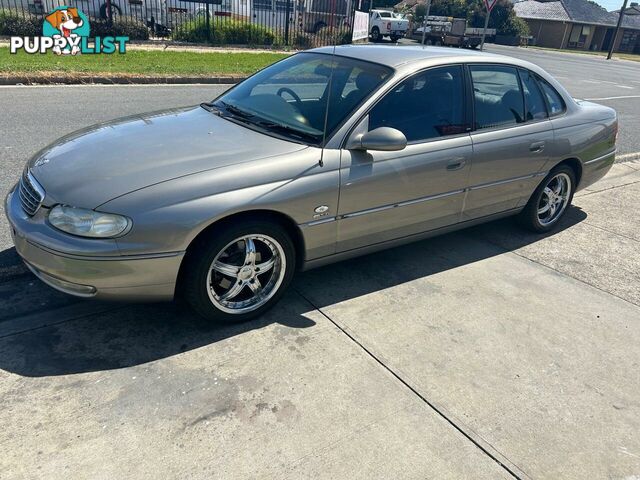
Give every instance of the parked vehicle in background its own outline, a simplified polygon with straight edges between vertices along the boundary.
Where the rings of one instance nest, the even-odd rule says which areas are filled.
[[[409,21],[400,14],[385,10],[370,10],[369,33],[371,38],[374,42],[382,40],[384,37],[388,37],[394,42],[405,36],[409,27]]]
[[[299,26],[303,28],[306,32],[317,33],[323,28],[328,27],[344,27],[350,25],[353,15],[353,4],[351,0],[291,0],[298,12],[298,18]],[[287,0],[279,0],[284,3]]]
[[[555,229],[571,203],[575,191],[589,186],[607,174],[615,160],[618,121],[613,108],[573,99],[559,83],[537,65],[509,57],[433,47],[414,46],[350,45],[317,49],[292,55],[243,81],[214,100],[200,105],[114,120],[70,134],[38,152],[27,163],[22,178],[6,197],[5,208],[16,250],[34,274],[56,289],[82,297],[128,300],[168,300],[180,294],[203,316],[215,321],[243,321],[263,313],[281,297],[296,272],[511,215],[535,233]]]
[[[482,29],[474,28],[467,28],[467,19],[441,16],[428,16],[426,23],[425,44],[439,46],[450,46],[466,48],[477,48],[481,42]],[[423,26],[421,26],[414,31],[414,38],[420,40],[422,39]],[[487,35],[495,35],[495,29],[487,29]]]
[[[55,8],[61,6],[75,7],[93,19],[105,19],[110,18],[114,21],[126,17],[128,22],[134,19],[145,24],[155,31],[169,31],[177,25],[196,16],[204,15],[206,10],[206,4],[176,0],[111,0],[110,5],[104,0],[16,0],[16,8],[25,7],[30,14],[41,15],[47,14]],[[210,16],[231,16],[231,12],[243,12],[241,5],[242,0],[214,0],[209,4]],[[249,16],[249,9],[245,5],[246,15]],[[243,2],[247,6],[248,0]]]

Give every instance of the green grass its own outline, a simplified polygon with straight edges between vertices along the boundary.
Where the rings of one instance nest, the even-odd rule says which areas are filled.
[[[532,46],[527,47],[541,50],[554,51],[564,53],[572,53],[590,55],[594,56],[598,56],[606,58],[608,52],[596,51],[591,51],[572,49],[562,49],[546,47]],[[627,60],[636,61],[640,61],[640,55],[636,54],[623,53],[613,52],[613,58],[623,59]]]
[[[15,74],[88,75],[95,74],[145,76],[225,76],[250,74],[288,55],[273,53],[242,53],[208,52],[204,53],[176,51],[133,50],[123,54],[107,54],[68,56],[58,56],[52,53],[28,55],[22,52],[12,55],[6,47],[0,47],[0,75]]]

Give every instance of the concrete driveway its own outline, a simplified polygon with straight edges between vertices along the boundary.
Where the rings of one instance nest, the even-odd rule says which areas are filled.
[[[270,314],[241,327],[212,327],[178,304],[143,305],[101,304],[69,298],[41,284],[21,267],[11,246],[5,241],[0,250],[0,441],[0,478],[136,478],[435,478],[639,479],[640,475],[640,215],[640,162],[617,163],[607,178],[577,196],[559,231],[542,237],[524,233],[508,219],[298,275],[288,296]],[[31,149],[89,121],[212,97],[212,87],[64,87],[0,90],[0,106],[13,120],[0,120],[5,140],[2,169],[6,183],[13,182]],[[637,136],[629,135],[629,151],[637,150]],[[66,98],[78,100],[78,109]]]

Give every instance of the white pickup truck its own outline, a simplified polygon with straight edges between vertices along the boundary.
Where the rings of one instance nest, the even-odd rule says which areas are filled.
[[[399,14],[385,10],[370,10],[369,27],[369,32],[371,39],[375,42],[382,40],[382,38],[386,36],[390,37],[391,41],[395,42],[399,39],[405,36],[409,27],[409,21]]]

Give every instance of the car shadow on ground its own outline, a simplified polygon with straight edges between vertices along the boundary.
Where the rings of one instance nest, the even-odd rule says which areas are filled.
[[[316,309],[355,298],[512,251],[561,232],[584,220],[587,216],[581,209],[571,206],[558,228],[552,233],[540,235],[524,232],[510,218],[498,221],[298,274],[284,299],[265,315],[253,321],[238,325],[214,325],[198,317],[180,302],[138,305],[116,304],[109,308],[67,319],[64,313],[71,307],[82,305],[91,310],[92,301],[76,299],[52,290],[21,268],[14,248],[0,252],[0,369],[27,377],[54,376],[123,368],[165,358],[275,324],[294,329],[311,328],[317,323],[308,315]],[[29,318],[22,332],[19,327],[22,320]],[[40,326],[37,322],[39,315],[46,318]],[[433,294],[426,285],[423,294]]]

